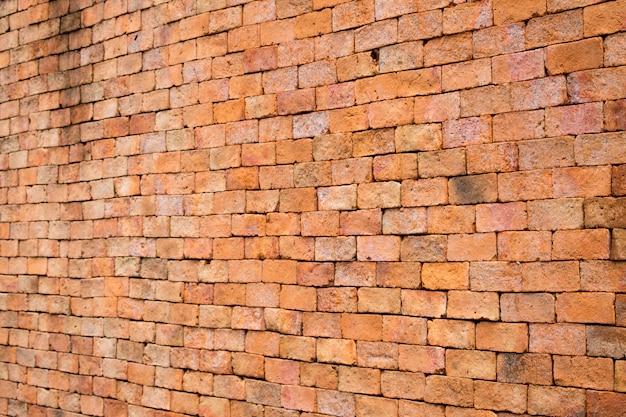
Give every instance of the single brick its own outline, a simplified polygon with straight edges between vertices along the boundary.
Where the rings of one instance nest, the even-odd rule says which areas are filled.
[[[477,234],[453,234],[448,237],[447,258],[451,261],[483,261],[494,260],[496,257],[496,233]]]
[[[557,354],[566,355],[585,355],[585,326],[580,324],[559,323],[557,324],[531,324],[529,330],[530,339],[529,344],[529,351],[532,352]]]
[[[550,46],[546,48],[546,66],[550,75],[572,72],[582,70],[599,68],[603,62],[603,51],[604,53],[602,38],[598,37],[575,42]]]
[[[492,262],[473,262],[470,266],[470,288],[474,291],[520,291],[522,287],[522,279],[521,266],[516,263],[510,262],[503,262],[496,261]]]
[[[611,180],[611,173],[608,166],[591,166],[589,167],[580,167],[560,168],[553,171],[554,198],[573,197],[588,197],[608,195],[611,193],[611,182],[615,187],[615,174]],[[618,167],[613,167],[613,173],[620,168]]]
[[[341,366],[339,369],[339,380],[338,387],[339,391],[376,395],[380,393],[380,370],[375,369]]]
[[[444,65],[441,69],[441,88],[445,91],[459,90],[486,85],[491,82],[491,60],[487,59],[480,59],[456,64]],[[434,93],[441,92],[436,90]]]
[[[482,350],[489,350],[503,352],[515,352],[519,353],[527,351],[529,342],[528,331],[528,325],[520,323],[499,323],[479,322],[476,326],[476,348]]]
[[[415,113],[415,123],[429,123],[455,119],[460,117],[460,94],[456,92],[433,95],[422,97],[415,97],[414,109]]]
[[[521,354],[515,353],[499,353],[497,359],[497,370],[498,380],[503,382],[523,384],[551,385],[552,381],[552,359],[550,355],[546,354],[541,354],[525,353]]]
[[[581,389],[531,385],[528,389],[528,404],[527,411],[532,414],[555,415],[574,415],[584,413],[585,407],[585,391]]]
[[[583,11],[585,37],[610,33],[617,32],[625,29],[624,18],[626,15],[626,8],[623,4],[619,3],[614,5],[604,4],[594,5],[584,8]]]
[[[443,373],[445,369],[445,359],[444,355],[445,349],[440,347],[426,346],[399,345],[399,370],[405,370],[432,374],[435,373]]]
[[[554,356],[554,380],[556,385],[596,389],[601,390],[612,390],[614,378],[613,373],[613,361],[609,358],[594,358],[582,357]]]
[[[466,378],[462,378],[446,376],[432,375],[426,378],[425,392],[424,397],[425,401],[433,403],[440,403],[467,407],[473,405],[474,397],[473,380]]]
[[[546,1],[537,1],[527,0],[523,1],[501,0],[495,0],[494,5],[494,22],[496,25],[500,25],[504,23],[526,20],[533,17],[543,15],[546,11]]]
[[[542,200],[532,201],[528,203],[529,228],[532,230],[578,229],[583,227],[583,203],[582,199],[556,199],[552,200]]]
[[[585,70],[574,73],[568,76],[567,84],[567,88],[573,103],[580,103],[594,101],[622,99],[624,95],[623,81],[626,76],[626,71],[621,67]],[[613,85],[616,87],[609,89],[603,89],[596,87],[599,85]]]
[[[539,293],[534,294],[502,294],[500,302],[501,314],[502,321],[509,322],[546,322],[550,323],[555,321],[555,298],[551,294]]]
[[[402,313],[406,315],[414,316],[438,318],[444,317],[446,313],[447,303],[447,298],[445,292],[435,291],[409,290],[402,290]]]
[[[618,342],[623,339],[625,333],[623,328],[606,326],[587,326],[587,356],[598,356],[611,357],[615,359],[623,358],[625,348]]]
[[[525,42],[525,32],[524,24],[520,23],[514,23],[502,26],[494,26],[476,31],[473,37],[474,58],[481,58],[523,51]]]
[[[610,324],[615,322],[614,295],[610,293],[566,293],[558,296],[556,306],[557,317],[559,321],[567,322],[586,323],[605,323]]]
[[[430,40],[424,44],[424,66],[430,67],[430,66],[470,60],[472,56],[472,37],[470,33],[461,33],[463,34],[450,35]]]
[[[475,325],[472,321],[439,319],[435,319],[428,322],[428,341],[429,345],[450,347],[461,349],[472,349],[476,346]]]
[[[403,181],[401,185],[401,202],[403,207],[440,205],[448,203],[448,190],[447,192],[448,181],[443,177],[429,179],[411,180]]]
[[[475,381],[474,404],[476,408],[493,410],[508,411],[518,413],[522,413],[526,411],[527,389],[526,385],[509,384],[507,383],[482,381]]]
[[[558,260],[577,259],[583,258],[586,259],[608,259],[610,250],[610,238],[608,229],[594,229],[592,230],[582,230],[556,231],[553,240],[553,258]]]
[[[499,301],[497,293],[489,292],[457,291],[449,291],[448,296],[447,312],[446,317],[450,318],[482,320],[499,320]]]
[[[520,52],[492,57],[493,79],[494,83],[514,82],[535,79],[545,77],[544,53],[541,49],[529,51]]]

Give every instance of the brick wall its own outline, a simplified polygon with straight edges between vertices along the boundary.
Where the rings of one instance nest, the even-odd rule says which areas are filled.
[[[258,0],[1,0],[0,9],[0,415],[48,417],[93,416],[164,417],[400,417],[623,416],[626,405],[626,5],[624,0]]]

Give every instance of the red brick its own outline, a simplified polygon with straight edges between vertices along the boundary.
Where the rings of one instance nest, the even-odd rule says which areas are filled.
[[[528,325],[520,323],[497,323],[481,322],[476,325],[476,348],[482,350],[489,350],[503,352],[524,352],[528,350],[529,339],[528,332]]]
[[[454,263],[426,263],[422,265],[422,285],[427,289],[467,289],[469,286],[469,268],[468,263],[456,262]]]
[[[465,406],[472,406],[474,401],[474,388],[473,381],[468,378],[461,378],[446,376],[431,375],[426,378],[425,392],[424,397],[425,401],[452,405]]]
[[[339,367],[339,383],[338,385],[339,391],[359,393],[370,394],[380,394],[380,371],[376,369],[349,367],[341,366],[343,367]]]
[[[526,20],[531,17],[543,15],[546,11],[546,1],[541,1],[537,2],[529,1],[516,2],[509,0],[496,0],[494,6],[494,22],[497,26],[503,23]]]
[[[585,355],[585,332],[584,325],[578,324],[562,324],[534,324],[530,325],[529,339],[529,351],[533,352],[559,354],[566,355]]]
[[[448,181],[444,178],[434,178],[430,179],[408,180],[402,182],[401,189],[401,202],[403,207],[422,206],[427,206],[445,204],[448,202],[448,189],[447,191]]]
[[[420,177],[458,176],[466,174],[466,157],[464,149],[458,148],[445,150],[428,152],[422,152],[418,154],[418,168]]]
[[[544,56],[541,50],[536,50],[503,55],[494,57],[492,61],[493,73],[493,81],[497,83],[521,81],[544,77],[545,75]]]
[[[497,355],[498,379],[503,382],[529,384],[548,385],[552,383],[552,361],[550,355],[544,354],[525,354],[503,353]]]
[[[407,14],[400,16],[398,23],[398,41],[425,39],[441,36],[442,32],[442,10],[433,10],[419,13]],[[381,2],[382,4],[386,4],[386,2]]]
[[[431,66],[469,60],[472,56],[472,39],[470,33],[463,33],[465,34],[451,35],[429,40],[424,46],[424,66]]]
[[[532,414],[559,415],[564,416],[570,414],[583,414],[585,409],[585,390],[570,388],[536,386],[530,385],[528,391],[528,404],[527,411]]]
[[[470,267],[470,288],[474,291],[519,291],[522,287],[522,277],[521,266],[511,262],[473,262]]]
[[[587,391],[587,408],[593,410],[593,416],[607,415],[619,415],[626,405],[626,396],[623,394],[608,392]]]
[[[625,29],[624,24],[624,16],[626,16],[626,8],[620,3],[614,5],[604,4],[594,5],[583,9],[583,13],[585,33],[586,37],[620,31]]]
[[[553,296],[549,294],[539,294],[503,294],[500,301],[501,307],[501,316],[503,321],[512,322],[555,322],[555,301]]]
[[[567,95],[565,81],[564,77],[560,76],[540,78],[534,80],[518,82],[511,85],[511,96],[514,110],[529,110],[536,109],[564,104],[567,100]]]
[[[497,68],[495,63],[510,62],[515,66],[520,66],[514,72],[524,73],[531,69],[537,70],[543,74],[543,67],[537,69],[537,54],[533,52],[528,54],[523,54],[525,58],[532,58],[527,62],[523,62],[522,54],[511,54],[513,53],[523,51],[525,43],[525,29],[523,24],[519,23],[500,26],[496,26],[483,29],[475,32],[473,39],[474,57],[478,58],[494,56],[494,70]],[[543,64],[543,53],[538,60]],[[494,78],[499,77],[495,71]]]
[[[554,356],[554,377],[556,385],[589,388],[603,390],[613,390],[613,364],[610,358],[565,357],[565,356]]]
[[[332,9],[332,30],[336,32],[342,30],[363,25],[374,21],[375,15],[374,4],[370,1],[358,0],[338,5],[338,6]]]
[[[603,326],[587,326],[587,354],[590,356],[600,356],[611,357],[615,359],[623,357],[624,353],[623,345],[622,347],[618,341],[624,337],[624,329],[619,327]]]
[[[586,323],[605,323],[609,324],[614,323],[615,318],[614,301],[614,295],[609,293],[568,293],[557,296],[557,316],[559,321],[567,322]]]
[[[444,94],[434,95],[423,97],[416,97],[414,105],[415,117],[415,123],[423,123],[440,122],[446,120],[457,119],[460,115],[460,96],[458,92],[453,92]]]
[[[606,259],[609,257],[610,245],[608,229],[596,229],[594,230],[585,230],[557,231],[554,236],[553,243],[553,257],[560,260],[584,258],[589,259]]]
[[[356,344],[354,341],[345,339],[337,339],[321,338],[317,340],[317,358],[318,362],[325,362],[351,365],[356,364]]]
[[[473,322],[460,320],[435,319],[428,322],[428,345],[451,347],[462,349],[472,349],[476,346],[475,331],[475,325]]]

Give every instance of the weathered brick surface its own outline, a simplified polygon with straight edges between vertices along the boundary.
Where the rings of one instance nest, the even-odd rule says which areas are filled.
[[[626,3],[622,0],[254,0],[2,0],[0,12],[0,416],[402,417],[621,416],[626,406],[625,330],[626,304]]]

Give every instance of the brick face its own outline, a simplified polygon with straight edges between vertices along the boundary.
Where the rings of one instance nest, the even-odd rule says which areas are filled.
[[[621,416],[626,403],[625,329],[626,321],[626,2],[594,0],[157,0],[3,0],[0,9],[0,416],[54,416],[353,417],[506,417],[514,415]]]

